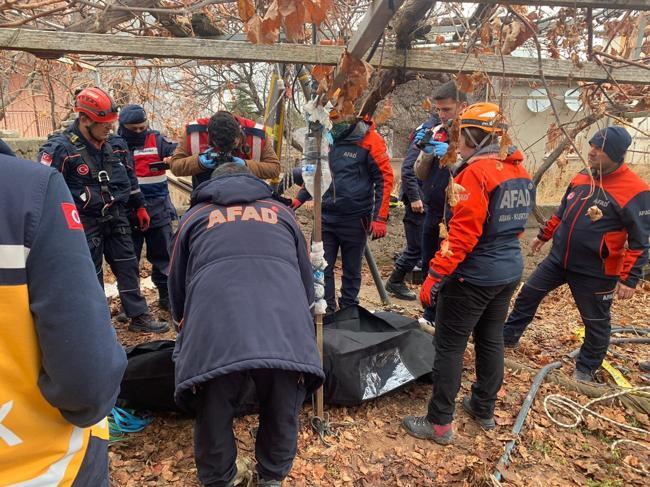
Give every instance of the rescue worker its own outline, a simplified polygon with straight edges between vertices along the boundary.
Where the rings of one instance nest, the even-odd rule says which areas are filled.
[[[358,294],[360,289],[362,260],[368,234],[375,240],[386,236],[390,197],[393,183],[393,174],[385,142],[375,129],[375,124],[370,121],[342,116],[333,109],[331,113],[333,124],[331,131],[333,143],[328,157],[333,182],[322,198],[322,236],[327,267],[325,271],[325,297],[329,313],[337,310],[334,270],[340,248],[343,274],[339,307],[343,308],[358,303]]]
[[[116,337],[104,294],[97,280],[78,211],[63,178],[54,170],[13,157],[0,154],[0,327],[0,485],[89,486],[108,487],[108,426],[105,418],[115,403],[126,364],[126,356]]]
[[[422,261],[422,241],[423,237],[422,226],[426,214],[425,196],[422,186],[422,182],[415,176],[414,165],[421,151],[416,144],[413,136],[432,128],[440,125],[440,120],[436,113],[433,113],[430,118],[418,127],[412,137],[405,157],[402,163],[401,176],[400,196],[405,208],[403,222],[406,246],[395,262],[394,268],[385,285],[386,290],[398,298],[408,300],[417,300],[416,294],[404,284],[405,276],[410,272]]]
[[[219,151],[219,148],[211,147],[208,134],[208,124],[211,119],[216,124],[235,119],[241,127],[241,134],[238,140],[238,144],[232,152],[232,156],[242,159],[253,174],[263,179],[273,179],[279,176],[281,168],[280,163],[271,143],[266,134],[265,127],[246,118],[234,115],[226,111],[219,111],[209,118],[201,118],[187,124],[185,131],[186,137],[181,140],[170,160],[170,169],[175,176],[192,176],[193,187],[197,187],[201,183],[210,179],[210,175],[215,166],[206,158],[200,159],[201,154],[205,155],[214,150]]]
[[[172,316],[181,326],[174,354],[176,382],[175,398],[178,406],[195,411],[195,456],[199,479],[207,486],[232,486],[236,473],[237,448],[232,428],[238,394],[250,378],[255,384],[261,412],[255,448],[259,486],[279,486],[290,470],[296,453],[299,424],[298,415],[306,394],[316,389],[324,379],[316,344],[311,308],[314,304],[313,274],[305,240],[291,210],[271,198],[271,187],[251,174],[245,165],[226,163],[217,167],[212,180],[203,184],[194,191],[189,211],[183,216],[173,244],[169,280]]]
[[[439,226],[443,220],[447,207],[445,201],[445,190],[453,174],[454,168],[450,167],[441,168],[439,164],[440,160],[447,152],[449,144],[451,125],[457,117],[467,106],[467,95],[459,90],[454,81],[450,81],[440,86],[434,94],[434,107],[440,121],[437,125],[433,116],[419,128],[414,135],[414,145],[425,143],[422,155],[416,159],[414,167],[415,174],[422,184],[423,201],[427,208],[422,226],[422,261],[424,269],[438,250],[440,245]],[[423,317],[428,322],[434,322],[436,313],[435,307],[425,307]],[[428,129],[433,130],[429,142],[424,141]]]
[[[135,171],[140,189],[145,199],[146,205],[151,221],[146,231],[141,231],[138,224],[132,225],[132,236],[136,257],[139,263],[144,241],[146,241],[146,256],[152,267],[151,278],[159,293],[159,308],[169,311],[169,302],[167,284],[167,270],[169,263],[169,249],[173,233],[171,223],[178,216],[170,198],[166,173],[168,165],[165,161],[173,154],[177,144],[155,130],[150,129],[145,110],[141,105],[132,104],[120,109],[118,136],[109,138],[109,143],[115,148],[125,149],[125,143],[132,157]],[[137,215],[133,211],[130,216],[130,221],[137,223]]]
[[[72,194],[82,222],[99,282],[103,285],[102,261],[104,256],[116,277],[121,303],[130,321],[129,330],[159,333],[169,330],[167,323],[155,321],[150,313],[145,299],[140,292],[139,281],[139,268],[130,234],[127,206],[134,208],[142,231],[146,231],[150,223],[150,218],[136,179],[129,166],[128,155],[125,151],[111,146],[107,139],[118,116],[117,109],[109,95],[99,88],[85,88],[77,94],[74,109],[79,115],[75,122],[63,132],[52,134],[39,153],[39,162],[61,172]]]
[[[504,329],[504,343],[509,347],[516,346],[542,300],[549,292],[563,284],[568,284],[585,326],[585,338],[576,361],[575,379],[591,383],[607,352],[610,336],[610,308],[614,296],[623,299],[631,298],[648,256],[650,232],[650,187],[624,163],[626,152],[632,140],[630,135],[623,127],[611,126],[600,130],[591,138],[588,158],[591,174],[585,170],[577,174],[569,185],[557,211],[546,223],[532,243],[532,251],[537,253],[550,238],[554,238],[550,252],[528,279],[518,296]]]
[[[504,358],[502,331],[510,300],[523,273],[523,261],[519,241],[535,199],[534,186],[523,165],[523,154],[515,147],[510,147],[505,158],[500,161],[500,138],[508,129],[498,106],[491,103],[476,103],[460,113],[460,132],[458,152],[464,161],[447,190],[453,211],[447,238],[429,264],[428,275],[419,294],[423,305],[430,306],[438,301],[436,318],[435,355],[433,370],[433,393],[429,402],[427,416],[405,416],[403,426],[410,435],[448,445],[454,440],[452,425],[456,396],[460,388],[463,365],[463,356],[470,333],[474,336],[476,363],[476,379],[471,394],[463,399],[463,408],[485,429],[495,428],[493,413],[496,399],[503,380]]]

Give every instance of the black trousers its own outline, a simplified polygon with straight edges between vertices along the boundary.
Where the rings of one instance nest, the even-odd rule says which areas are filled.
[[[361,270],[369,222],[369,218],[354,218],[354,219],[332,223],[322,223],[322,235],[324,247],[324,256],[328,264],[325,270],[325,299],[329,310],[336,310],[336,296],[334,270],[339,249],[341,250],[342,266],[343,275],[342,276],[341,297],[339,301],[340,309],[358,303],[358,295],[361,284]]]
[[[439,230],[439,224],[442,220],[442,216],[431,213],[429,210],[425,215],[422,225],[421,232],[421,255],[423,271],[426,273],[428,270],[430,261],[438,250],[440,245]],[[425,307],[423,317],[431,322],[435,321],[436,315],[436,307]]]
[[[498,391],[502,385],[504,370],[503,326],[507,313],[510,300],[517,287],[518,282],[495,286],[478,286],[450,277],[442,285],[438,300],[436,320],[435,345],[436,352],[433,369],[433,393],[428,406],[428,419],[435,424],[447,424],[452,422],[455,408],[455,399],[460,389],[463,366],[463,357],[470,334],[474,335],[476,373],[476,381],[472,388],[471,402],[474,409],[481,417],[492,418]]]
[[[611,326],[611,317],[610,312],[616,281],[609,279],[600,279],[568,271],[546,257],[528,279],[517,297],[514,307],[504,327],[504,341],[513,344],[518,341],[534,317],[537,309],[542,300],[549,292],[563,284],[568,283],[585,328],[585,338],[576,362],[576,368],[583,372],[590,373],[598,369],[605,357],[609,345]]]
[[[425,213],[416,213],[411,209],[410,202],[405,200],[405,214],[403,220],[403,225],[405,234],[406,244],[405,248],[395,262],[395,268],[407,273],[412,271],[415,266],[419,263],[422,257],[422,225],[425,217]]]
[[[146,257],[152,266],[152,281],[157,288],[166,290],[170,255],[169,250],[172,238],[172,232],[171,223],[154,228],[150,228],[145,232],[135,229],[132,230],[132,236],[136,257],[139,262],[142,253],[143,243],[146,242]]]
[[[254,381],[260,406],[259,423],[255,447],[258,475],[262,480],[283,480],[291,469],[296,452],[299,427],[299,413],[306,395],[302,373],[275,369],[257,369],[244,372],[232,373],[215,378],[202,385],[197,392],[196,415],[194,434],[195,448],[195,457],[199,478],[203,484],[213,487],[226,486],[235,479],[237,450],[233,429],[233,420],[241,387],[245,383],[246,376],[250,375]]]
[[[100,222],[94,219],[83,219],[84,228],[91,255],[99,281],[103,285],[103,258],[105,257],[117,280],[117,285],[121,302],[127,316],[132,318],[148,312],[148,307],[145,299],[140,292],[139,273],[139,266],[135,253],[128,219],[124,216],[118,215],[105,222]]]

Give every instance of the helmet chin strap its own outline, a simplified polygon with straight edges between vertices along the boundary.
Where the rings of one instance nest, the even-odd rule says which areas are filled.
[[[94,138],[96,137],[93,134],[92,130],[96,125],[97,127],[97,122],[91,120],[91,122],[86,126],[86,130],[89,136],[91,142],[95,143],[95,145],[99,145],[103,143],[105,141]]]
[[[480,143],[476,141],[476,140],[470,131],[464,129],[463,134],[468,137],[473,144],[475,148],[474,152],[467,158],[467,160],[475,155],[491,140],[491,136],[488,134],[482,139]]]

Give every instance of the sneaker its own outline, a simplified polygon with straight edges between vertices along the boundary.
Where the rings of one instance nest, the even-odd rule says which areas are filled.
[[[422,439],[429,439],[441,445],[447,445],[453,443],[453,432],[452,423],[444,425],[437,425],[429,421],[426,416],[406,416],[403,420],[402,425],[407,432],[412,436]]]
[[[391,282],[390,280],[386,282],[385,287],[386,291],[387,291],[399,299],[413,301],[417,299],[417,295],[402,282]]]
[[[495,429],[496,425],[494,417],[488,418],[483,418],[478,415],[471,405],[471,400],[470,396],[465,396],[462,401],[462,406],[465,411],[485,430],[490,430]]]
[[[160,322],[156,321],[150,313],[145,313],[143,314],[131,319],[131,322],[129,326],[129,330],[139,332],[159,333],[163,333],[169,330],[169,325],[165,322]]]

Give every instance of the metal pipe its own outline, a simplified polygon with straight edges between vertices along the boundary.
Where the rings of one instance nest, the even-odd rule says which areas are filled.
[[[390,305],[391,301],[387,293],[382,279],[380,274],[375,260],[371,250],[367,242],[365,247],[364,252],[365,257],[376,287],[383,305]]]
[[[500,482],[502,478],[501,468],[505,468],[509,463],[509,458],[511,453],[514,448],[520,432],[523,427],[526,418],[531,408],[535,397],[545,377],[550,371],[561,367],[562,363],[561,360],[545,365],[536,375],[532,385],[526,397],[512,429],[512,434],[516,436],[506,444],[505,450],[498,463],[493,476]]]

